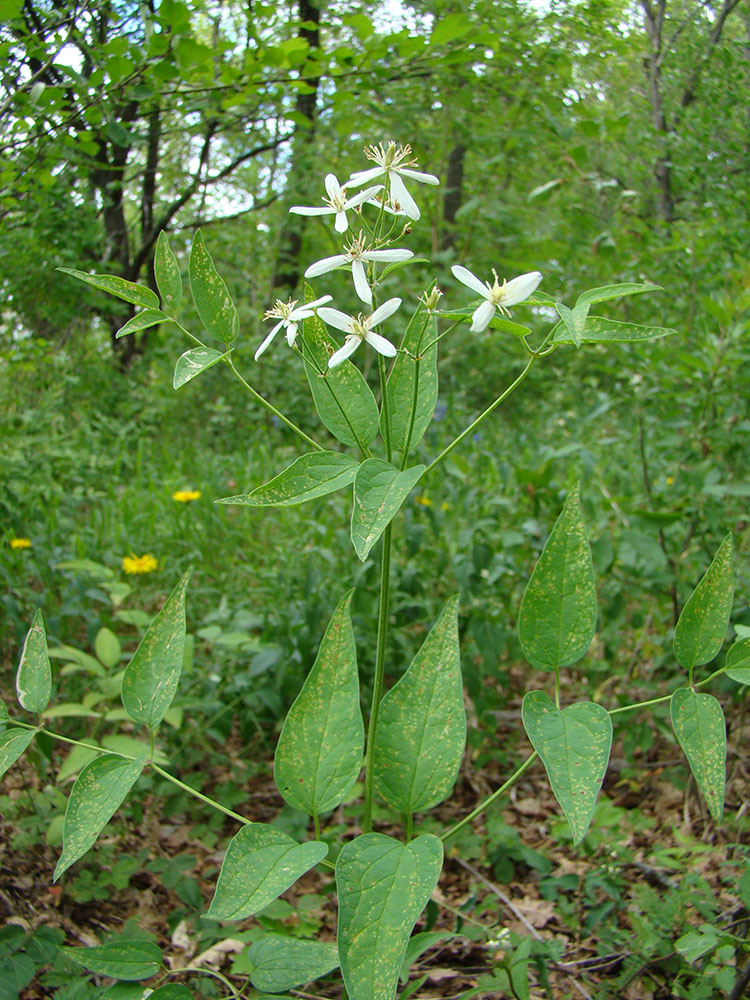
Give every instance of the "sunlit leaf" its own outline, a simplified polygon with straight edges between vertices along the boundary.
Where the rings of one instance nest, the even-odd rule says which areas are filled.
[[[46,634],[41,610],[37,609],[24,643],[16,678],[16,691],[19,702],[28,712],[41,713],[47,707],[51,693],[51,668],[47,647]]]

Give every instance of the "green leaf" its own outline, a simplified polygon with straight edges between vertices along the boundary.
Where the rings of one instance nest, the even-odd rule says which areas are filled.
[[[675,943],[675,950],[684,957],[690,965],[706,954],[715,950],[719,940],[719,935],[711,926],[703,924],[701,931],[692,930],[681,936]]]
[[[132,333],[158,325],[165,322],[171,322],[170,318],[159,309],[143,309],[124,324],[116,333],[116,340]]]
[[[654,327],[616,321],[601,317],[588,316],[585,325],[581,339],[582,343],[611,343],[615,342],[630,343],[647,341],[674,334],[676,330],[669,328]],[[574,338],[565,325],[561,323],[555,327],[551,340],[551,344],[568,343],[574,343]]]
[[[621,297],[662,290],[661,286],[648,283],[637,283],[628,282],[603,286],[588,290],[580,295],[577,300],[576,305],[588,305]]]
[[[284,723],[275,754],[274,775],[279,792],[290,805],[311,815],[317,815],[328,811],[341,803],[353,786],[361,769],[364,746],[364,729],[360,706],[356,651],[350,615],[351,591],[342,600],[334,613],[323,638],[314,664]]]
[[[422,835],[405,844],[379,833],[366,833],[344,845],[336,864],[336,879],[339,899],[338,948],[343,978],[349,996],[355,1000],[393,1000],[403,960],[413,927],[436,886],[442,866],[443,851],[440,839],[430,834]]]
[[[121,653],[121,645],[119,639],[110,629],[105,626],[100,629],[97,634],[94,641],[94,649],[99,660],[103,665],[111,670],[115,668],[119,662]]]
[[[46,634],[41,610],[37,609],[24,643],[16,679],[16,689],[18,700],[22,707],[30,712],[41,713],[48,705],[51,693],[51,668],[47,647]]]
[[[159,300],[156,294],[149,288],[113,275],[99,274],[91,274],[70,268],[60,267],[57,270],[75,277],[84,282],[130,303],[138,306],[159,310]]]
[[[154,271],[157,285],[162,301],[172,312],[176,311],[182,299],[183,289],[179,266],[176,258],[170,247],[167,234],[163,230],[159,235],[156,246],[154,258]]]
[[[122,684],[122,702],[126,710],[135,721],[145,723],[151,731],[159,724],[175,695],[181,672],[186,627],[185,612],[185,594],[190,574],[188,571],[174,589],[146,632],[124,674]]]
[[[241,829],[228,846],[208,915],[217,920],[239,920],[258,912],[284,892],[302,875],[321,861],[328,854],[328,845],[316,840],[299,844],[283,831],[262,823],[251,823]]]
[[[4,702],[0,699],[0,733],[4,731],[8,723],[9,717],[8,711],[6,706]]]
[[[301,456],[279,475],[247,494],[221,499],[216,503],[256,506],[290,506],[329,494],[350,484],[354,479],[360,463],[354,458],[335,451],[318,451]]]
[[[305,370],[317,413],[327,430],[344,444],[365,449],[377,434],[379,422],[378,407],[373,394],[360,370],[348,360],[332,369],[328,369],[328,360],[335,348],[327,333],[325,325],[319,317],[314,316],[304,321],[304,344],[311,360],[323,374],[319,374],[310,364],[305,365]],[[312,291],[306,285],[306,297],[309,302],[314,297]]]
[[[721,822],[724,800],[726,748],[726,728],[723,713],[719,702],[709,694],[695,692],[688,688],[680,688],[673,693],[670,703],[670,713],[672,726],[698,786],[705,798],[712,816],[716,823]]]
[[[37,730],[32,729],[28,730],[14,727],[0,734],[0,777],[8,770],[23,753],[32,741]]]
[[[734,643],[727,652],[725,663],[726,674],[733,680],[744,685],[750,685],[750,638],[745,638]]]
[[[472,22],[464,13],[451,13],[437,19],[430,38],[430,45],[442,45],[461,37],[473,29]]]
[[[592,819],[598,794],[606,772],[612,743],[612,724],[609,714],[602,706],[592,702],[577,703],[560,710],[544,692],[532,691],[525,695],[522,705],[522,720],[526,733],[545,766],[552,790],[566,817],[573,833],[574,844],[579,843],[585,835]]]
[[[578,348],[581,344],[588,314],[588,306],[576,304],[573,310],[561,303],[556,302],[555,307],[563,322],[572,342]]]
[[[673,647],[675,658],[686,670],[709,662],[717,655],[726,636],[733,600],[733,544],[731,535],[727,535],[708,569],[683,608],[675,628]]]
[[[425,470],[425,465],[418,465],[400,472],[392,464],[380,459],[367,459],[359,466],[354,482],[354,502],[351,521],[351,537],[356,552],[360,560],[364,561],[372,547],[377,541]]]
[[[239,332],[239,317],[224,281],[219,275],[207,250],[200,229],[195,235],[191,249],[189,264],[190,287],[195,306],[203,326],[213,336],[229,345],[235,341]]]
[[[409,940],[400,971],[400,978],[402,985],[408,981],[410,968],[426,951],[445,940],[454,937],[453,933],[446,931],[422,932],[413,935]]]
[[[54,872],[54,880],[58,879],[72,864],[86,853],[94,843],[103,829],[117,810],[143,770],[145,755],[132,762],[115,754],[105,754],[89,762],[81,771],[71,791],[64,818],[63,837],[63,850]]]
[[[275,994],[315,980],[337,968],[339,964],[336,943],[299,940],[278,934],[269,934],[252,944],[248,951],[248,957],[253,967],[251,982],[256,989]]]
[[[194,996],[188,988],[182,984],[166,984],[158,988],[149,994],[148,1000],[194,1000]]]
[[[524,655],[532,666],[547,670],[572,665],[584,655],[594,635],[597,613],[597,606],[593,565],[581,512],[578,484],[569,495],[532,574],[522,600],[518,624],[519,638]]]
[[[177,360],[173,378],[173,388],[176,390],[229,355],[229,352],[222,353],[212,348],[204,347],[197,347],[184,352]]]
[[[157,974],[162,966],[162,953],[158,946],[148,941],[127,939],[98,946],[85,948],[61,947],[60,951],[76,963],[95,973],[126,981],[136,981],[149,978]]]
[[[438,395],[438,379],[437,368],[438,346],[436,342],[420,357],[422,347],[431,343],[438,335],[436,318],[431,315],[421,302],[419,307],[410,320],[401,346],[412,355],[399,353],[393,365],[387,384],[388,412],[390,420],[390,437],[392,449],[404,455],[421,440],[432,419]],[[385,408],[380,415],[381,430],[385,438]],[[417,391],[415,402],[415,387]]]
[[[381,701],[374,747],[374,779],[376,790],[389,805],[400,812],[409,814],[431,808],[447,796],[455,783],[466,740],[466,726],[459,653],[458,622],[458,596],[450,599],[406,672]]]

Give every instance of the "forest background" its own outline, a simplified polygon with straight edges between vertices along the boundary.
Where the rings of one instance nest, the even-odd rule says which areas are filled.
[[[734,635],[749,636],[750,276],[750,7],[744,2],[412,3],[83,3],[2,0],[0,36],[0,333],[3,469],[0,485],[2,693],[8,701],[23,637],[41,605],[58,664],[79,687],[78,714],[96,735],[117,710],[107,685],[89,691],[94,666],[118,664],[184,570],[194,568],[187,613],[191,644],[173,730],[162,733],[163,750],[197,786],[225,785],[226,803],[264,807],[273,735],[310,666],[345,579],[358,587],[353,618],[370,613],[377,582],[373,561],[351,568],[344,499],[269,513],[211,504],[269,478],[292,460],[295,445],[283,426],[247,401],[223,365],[174,392],[173,363],[186,346],[168,325],[114,336],[133,315],[128,307],[54,269],[66,266],[153,284],[153,252],[163,229],[183,265],[198,227],[238,306],[242,335],[234,359],[252,384],[309,431],[318,420],[281,344],[255,364],[265,312],[277,298],[300,298],[305,262],[341,249],[313,222],[288,213],[289,206],[320,204],[322,175],[363,169],[362,146],[391,139],[411,145],[421,167],[442,180],[423,197],[410,248],[433,263],[414,266],[414,297],[436,278],[448,297],[460,294],[450,264],[506,277],[539,269],[543,291],[569,301],[586,288],[620,281],[652,282],[664,291],[609,304],[609,316],[675,330],[650,344],[565,349],[534,371],[495,423],[487,425],[407,502],[394,570],[394,615],[410,626],[393,637],[392,662],[408,661],[449,593],[461,593],[462,664],[472,727],[468,753],[491,788],[522,741],[517,706],[530,681],[514,632],[521,592],[569,488],[579,480],[599,582],[599,628],[584,672],[595,699],[658,697],[676,686],[669,630],[726,532],[733,531],[737,554]],[[735,996],[746,963],[741,946],[716,936],[712,947],[676,948],[686,930],[728,920],[736,934],[750,907],[750,887],[738,890],[747,841],[744,689],[727,682],[720,694],[730,723],[727,819],[716,829],[686,778],[665,716],[632,720],[615,745],[616,766],[582,852],[572,852],[554,803],[531,779],[494,819],[492,838],[466,837],[454,878],[455,932],[484,921],[490,939],[501,921],[534,945],[524,958],[535,987],[580,996],[569,975],[591,996]],[[54,906],[87,934],[104,898],[133,900],[131,879],[145,862],[132,831],[145,817],[129,815],[114,840],[76,867],[59,897],[47,895],[73,763],[59,771],[59,751],[40,752],[0,800],[9,864],[40,893],[10,954],[30,956],[40,913]],[[524,363],[512,342],[462,329],[445,343],[438,408],[422,447],[433,455]],[[149,864],[171,872],[168,925],[148,926],[163,940],[187,919],[198,951],[221,938],[215,923],[201,918],[201,878],[223,837],[221,823],[176,796],[160,808],[190,831]],[[456,943],[450,962],[467,967],[465,992],[507,960],[501,947],[462,951]],[[46,953],[30,970],[53,990],[96,988]],[[314,934],[328,922],[323,896],[301,932]],[[281,933],[292,933],[282,910],[265,917]],[[481,879],[513,898],[525,925]],[[291,540],[297,555],[285,564],[274,554]],[[649,876],[634,890],[632,872]]]

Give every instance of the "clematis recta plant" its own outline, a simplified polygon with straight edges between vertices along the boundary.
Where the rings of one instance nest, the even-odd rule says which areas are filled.
[[[175,362],[176,390],[218,363],[226,366],[259,406],[271,412],[304,447],[295,461],[249,493],[217,499],[219,503],[260,508],[301,504],[347,488],[351,493],[350,534],[354,557],[363,561],[375,550],[380,566],[380,588],[370,636],[355,636],[350,611],[353,590],[345,584],[309,673],[284,722],[273,762],[279,798],[310,816],[311,837],[301,843],[275,827],[257,821],[186,785],[154,759],[154,737],[179,686],[188,581],[184,576],[154,619],[122,677],[122,704],[132,723],[142,727],[142,754],[132,755],[90,747],[98,754],[82,770],[70,794],[56,879],[88,850],[146,768],[223,812],[239,827],[226,852],[208,914],[220,921],[236,921],[255,915],[315,866],[337,883],[338,940],[301,943],[272,936],[251,946],[252,984],[261,991],[283,992],[340,969],[349,1000],[393,1000],[399,981],[415,925],[439,882],[445,844],[498,800],[539,759],[577,845],[585,838],[609,760],[614,717],[669,699],[674,731],[714,820],[722,819],[724,781],[724,721],[719,701],[702,689],[719,673],[748,684],[749,641],[731,647],[724,666],[699,680],[694,671],[715,659],[726,636],[733,596],[731,536],[725,540],[680,617],[674,636],[674,653],[687,678],[673,695],[609,710],[595,701],[561,704],[560,674],[582,660],[593,638],[597,619],[596,585],[577,486],[570,492],[525,590],[518,622],[520,646],[530,665],[550,673],[550,689],[526,692],[520,720],[529,739],[530,750],[497,789],[443,833],[420,832],[421,817],[450,796],[463,758],[466,736],[459,640],[460,595],[450,597],[411,663],[389,663],[397,683],[385,691],[394,531],[400,509],[413,489],[425,490],[446,458],[516,390],[539,361],[560,350],[615,341],[642,342],[674,332],[665,328],[622,323],[589,314],[595,303],[656,290],[654,285],[625,283],[583,292],[572,308],[537,290],[543,275],[536,270],[504,282],[484,283],[460,263],[451,268],[458,281],[476,294],[472,302],[458,285],[442,292],[434,282],[420,295],[402,281],[413,255],[400,245],[403,215],[416,222],[421,214],[403,179],[435,185],[439,179],[418,170],[409,148],[390,143],[366,150],[375,167],[357,172],[342,185],[331,172],[326,176],[327,208],[292,208],[293,213],[333,217],[335,239],[349,227],[347,212],[355,212],[362,233],[339,254],[313,264],[306,271],[321,287],[305,287],[304,301],[278,302],[265,316],[277,322],[254,353],[258,364],[272,364],[276,350],[294,351],[319,419],[319,433],[312,438],[251,386],[252,378],[237,368],[238,313],[199,233],[194,240],[189,263],[191,293],[205,332],[198,336],[176,317],[183,290],[180,269],[164,233],[154,256],[158,298],[150,289],[109,276],[67,272],[141,308],[120,333],[168,323],[193,345]],[[483,412],[431,458],[419,450],[438,401],[438,353],[458,349],[467,323],[470,335],[509,338],[526,363]],[[18,704],[33,720],[14,713],[0,739],[0,769],[11,767],[39,732],[55,737],[44,720],[52,685],[43,618],[38,611],[29,631],[17,675]],[[345,807],[363,775],[363,808],[333,863],[321,834],[327,813]],[[351,264],[356,295],[370,310],[357,316],[333,304],[330,271]],[[376,649],[370,704],[362,713],[357,642]],[[400,837],[374,829],[375,802],[383,802],[404,819]],[[355,364],[370,347],[378,364],[374,387]],[[534,318],[528,326],[508,318],[511,306]],[[77,949],[79,962],[92,968],[91,949]],[[378,184],[352,196],[350,190],[377,180]],[[265,975],[261,952],[277,972]],[[555,311],[560,319],[539,329]],[[403,302],[418,303],[406,316]],[[401,296],[390,294],[398,278]]]

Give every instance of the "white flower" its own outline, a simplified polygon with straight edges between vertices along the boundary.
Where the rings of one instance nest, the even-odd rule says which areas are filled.
[[[386,357],[396,357],[397,349],[386,339],[371,329],[393,314],[399,307],[402,301],[400,298],[391,298],[380,306],[370,315],[353,317],[333,308],[324,307],[319,310],[319,315],[322,320],[347,334],[344,345],[331,356],[328,363],[329,368],[335,367],[352,355],[362,341],[366,341],[379,353]]]
[[[497,274],[493,268],[494,284],[482,283],[471,271],[460,265],[453,265],[450,270],[458,280],[487,300],[479,306],[472,316],[471,332],[480,332],[486,329],[494,315],[496,309],[509,316],[507,307],[523,301],[536,289],[542,278],[542,273],[535,271],[522,275],[500,285]]]
[[[342,187],[333,173],[329,173],[325,178],[325,186],[328,197],[323,199],[326,203],[326,207],[311,207],[293,206],[288,210],[292,213],[308,216],[335,214],[335,228],[337,232],[342,233],[346,231],[348,226],[347,211],[357,207],[370,199],[383,185],[378,185],[371,187],[349,198],[345,183]]]
[[[284,302],[277,300],[274,306],[265,313],[264,319],[278,319],[279,321],[273,328],[255,353],[254,358],[256,362],[265,351],[281,328],[285,326],[287,341],[290,347],[295,343],[299,321],[311,317],[317,307],[332,300],[332,295],[326,295],[297,308],[297,300],[291,300]]]
[[[351,263],[355,289],[360,299],[368,305],[372,305],[372,292],[366,276],[364,262],[386,262],[405,261],[413,256],[412,252],[404,249],[382,250],[367,249],[364,234],[360,232],[359,237],[351,242],[349,246],[344,248],[345,253],[322,259],[309,266],[305,272],[305,277],[310,278],[330,272],[342,265]]]
[[[377,146],[365,147],[365,153],[368,158],[375,161],[378,165],[368,170],[354,173],[346,184],[358,186],[385,174],[390,180],[389,198],[397,213],[401,211],[412,220],[419,220],[421,212],[406,187],[402,178],[406,177],[424,183],[435,185],[439,184],[439,179],[433,175],[416,170],[417,160],[406,160],[412,154],[410,145],[398,146],[392,141],[384,148],[382,143]]]

